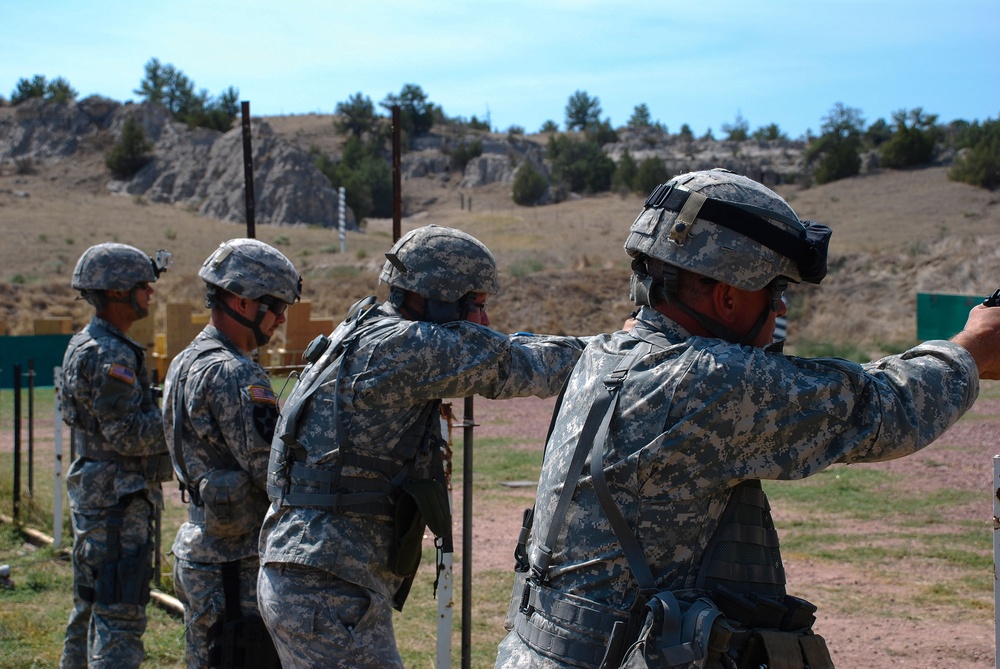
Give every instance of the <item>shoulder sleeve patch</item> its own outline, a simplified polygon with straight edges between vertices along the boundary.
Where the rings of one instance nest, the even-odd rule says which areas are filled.
[[[275,405],[277,404],[277,399],[272,389],[265,386],[251,385],[249,389],[250,400],[256,403]]]
[[[119,363],[113,363],[109,370],[109,375],[114,378],[118,379],[130,384],[134,384],[136,380],[136,372],[133,370]]]

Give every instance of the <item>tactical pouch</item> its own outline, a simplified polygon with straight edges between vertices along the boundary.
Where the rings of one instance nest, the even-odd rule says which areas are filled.
[[[739,669],[756,669],[762,665],[772,669],[834,669],[834,665],[823,637],[809,632],[790,632],[775,630],[756,630],[750,638],[745,652],[740,655]]]
[[[721,639],[716,639],[710,644],[714,625],[722,614],[710,600],[703,597],[691,602],[677,599],[671,591],[661,591],[652,596],[647,603],[645,619],[640,629],[638,638],[627,651],[620,665],[621,669],[691,669],[705,666],[711,644],[714,650],[725,645]],[[717,634],[727,632],[726,627],[721,627]]]
[[[263,515],[252,497],[252,484],[247,473],[241,470],[229,470],[220,469],[212,471],[203,478],[199,485],[199,495],[205,511],[205,530],[211,537],[224,538],[238,537],[253,531],[259,531]]]
[[[434,479],[410,480],[401,487],[399,496],[395,504],[394,530],[395,536],[394,546],[389,561],[389,567],[397,576],[408,577],[414,575],[421,559],[423,530],[427,526],[435,536],[443,536],[450,531],[451,517],[447,496],[442,486]]]
[[[144,458],[144,476],[147,481],[152,482],[166,482],[173,479],[174,473],[172,464],[169,453],[166,452],[161,454]]]

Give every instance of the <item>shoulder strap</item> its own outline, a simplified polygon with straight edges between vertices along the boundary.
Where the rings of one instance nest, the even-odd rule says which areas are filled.
[[[553,548],[563,525],[567,511],[576,487],[575,483],[582,473],[587,454],[592,453],[592,460],[596,457],[603,478],[603,449],[612,417],[618,404],[621,387],[632,365],[651,350],[651,346],[647,344],[637,346],[604,380],[606,393],[601,395],[591,408],[579,438],[544,542],[539,547],[541,555],[537,564],[532,566],[532,577],[540,582],[547,580]],[[599,492],[599,499],[607,514],[608,510]],[[616,536],[622,540],[618,530],[612,523]],[[620,513],[612,501],[613,510]],[[592,449],[585,448],[586,444],[592,444]]]
[[[174,471],[181,485],[191,491],[191,487],[188,475],[182,437],[184,408],[184,393],[188,371],[192,362],[205,353],[228,348],[225,344],[217,339],[209,337],[195,340],[192,345],[195,355],[188,361],[188,366],[177,379],[173,405],[173,413]],[[209,449],[209,458],[213,455]]]
[[[370,314],[374,313],[377,304],[375,296],[369,296],[357,302],[350,308],[347,317],[331,334],[320,357],[316,361],[315,365],[323,365],[304,388],[295,387],[285,404],[283,425],[284,429],[281,434],[276,434],[285,444],[295,445],[298,431],[298,423],[300,415],[312,395],[335,371],[339,372],[347,345],[360,324],[365,321]]]

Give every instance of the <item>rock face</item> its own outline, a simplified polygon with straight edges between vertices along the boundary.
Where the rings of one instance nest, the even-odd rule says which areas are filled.
[[[184,204],[206,216],[241,223],[246,221],[242,128],[238,126],[225,133],[199,128],[189,130],[184,125],[162,120],[155,108],[142,110],[136,119],[147,128],[147,136],[156,138],[155,158],[130,181],[110,186],[115,190],[135,195],[142,195],[151,201]],[[301,224],[332,226],[337,224],[338,195],[327,179],[315,166],[307,153],[281,139],[264,120],[253,119],[251,123],[251,141],[254,169],[255,223],[278,225]],[[126,106],[118,116],[122,124],[129,111]]]
[[[115,109],[121,105],[117,102],[96,96],[92,96],[72,104],[55,104],[39,98],[29,100],[6,110],[0,118],[0,163],[28,158],[44,163],[55,163],[75,153],[84,138],[109,128]]]
[[[128,182],[111,181],[108,186],[113,192],[141,195],[151,201],[185,205],[208,217],[246,223],[242,129],[239,125],[226,133],[201,128],[191,129],[175,121],[162,106],[150,104],[122,104],[95,96],[76,103],[62,104],[32,99],[9,109],[0,118],[0,163],[28,158],[49,163],[69,158],[77,151],[83,138],[109,132],[116,139],[129,115],[143,126],[146,137],[154,144],[154,159]],[[315,167],[308,153],[279,137],[266,122],[258,118],[251,121],[251,140],[254,167],[255,223],[279,225],[337,226],[338,194],[323,174]],[[348,227],[357,228],[352,213],[348,210]]]

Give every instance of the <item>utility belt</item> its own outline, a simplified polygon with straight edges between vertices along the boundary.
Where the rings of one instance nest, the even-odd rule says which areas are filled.
[[[77,440],[77,452],[79,457],[94,461],[116,463],[118,472],[139,474],[149,482],[164,482],[173,479],[173,470],[169,454],[165,452],[161,454],[150,456],[130,456],[122,455],[103,442],[95,443],[99,438],[92,434],[84,433]]]
[[[504,626],[517,632],[520,638],[537,653],[582,669],[691,669],[695,667],[713,669],[834,669],[824,638],[811,632],[816,607],[800,597],[743,595],[720,589],[712,593],[694,590],[657,593],[648,599],[643,598],[628,611],[612,608],[532,582],[523,571],[516,576],[515,588],[522,587],[521,598],[514,598]]]
[[[294,463],[290,466],[287,489],[282,498],[282,505],[318,508],[339,513],[351,513],[377,517],[383,520],[394,520],[394,499],[398,493],[397,482],[376,478],[344,475],[342,468],[333,469],[308,465],[301,463]]]

